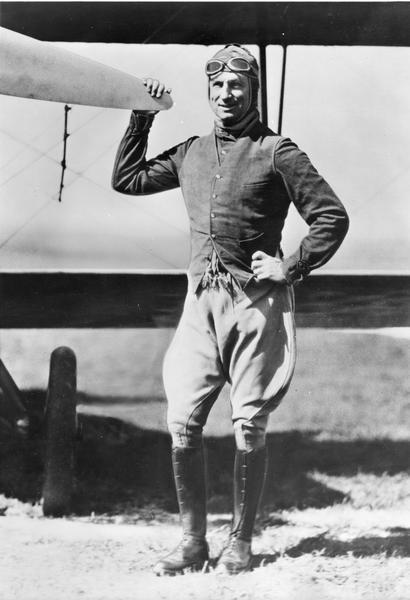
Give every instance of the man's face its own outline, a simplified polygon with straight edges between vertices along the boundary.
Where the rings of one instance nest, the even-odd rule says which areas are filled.
[[[222,71],[215,76],[210,78],[209,83],[209,99],[211,108],[215,115],[217,123],[223,126],[230,126],[240,121],[246,114],[250,108],[251,100],[251,92],[249,80],[246,76],[228,71]]]

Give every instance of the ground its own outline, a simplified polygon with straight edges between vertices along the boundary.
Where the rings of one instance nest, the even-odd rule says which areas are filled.
[[[3,425],[0,452],[0,599],[5,600],[155,600],[177,598],[183,600],[339,600],[403,600],[408,598],[410,563],[410,509],[409,340],[395,334],[303,330],[299,332],[299,361],[290,394],[272,418],[268,435],[269,465],[267,481],[253,545],[254,571],[237,577],[217,576],[212,569],[229,530],[232,455],[234,451],[226,392],[220,399],[207,429],[206,444],[209,468],[209,540],[212,558],[208,572],[172,578],[157,578],[150,572],[156,559],[178,542],[180,533],[169,458],[169,440],[165,427],[165,406],[160,386],[151,372],[157,372],[170,332],[147,333],[142,353],[137,331],[102,331],[65,332],[64,342],[75,348],[82,376],[78,400],[81,438],[77,443],[76,488],[69,517],[48,520],[42,516],[40,499],[43,469],[44,443],[40,434],[25,440],[16,440]],[[2,337],[2,358],[17,380],[32,411],[44,401],[38,362],[56,343],[54,332],[7,331]],[[147,377],[150,389],[134,388],[129,374],[143,368],[147,355],[153,359]],[[115,355],[116,384],[107,369]],[[34,381],[34,389],[25,389],[28,381]],[[93,369],[93,361],[106,369]]]

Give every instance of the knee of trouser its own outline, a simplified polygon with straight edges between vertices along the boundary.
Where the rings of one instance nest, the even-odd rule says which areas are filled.
[[[254,420],[249,420],[239,419],[234,424],[235,439],[237,450],[248,451],[257,450],[266,446],[266,429],[268,418],[264,416]]]
[[[168,420],[168,429],[172,439],[172,448],[191,448],[200,447],[202,444],[202,427],[195,425],[183,425],[177,422]]]

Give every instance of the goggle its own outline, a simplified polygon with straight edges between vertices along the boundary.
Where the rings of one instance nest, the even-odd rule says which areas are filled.
[[[244,73],[248,74],[248,76],[258,78],[254,71],[251,65],[245,58],[238,57],[234,57],[225,62],[219,59],[214,58],[209,60],[206,64],[205,71],[208,76],[212,76],[224,70],[225,66],[226,67],[233,72]]]

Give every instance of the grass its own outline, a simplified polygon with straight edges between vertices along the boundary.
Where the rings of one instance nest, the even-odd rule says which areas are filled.
[[[372,334],[362,334],[320,329],[300,329],[298,333],[298,361],[292,385],[282,404],[271,416],[270,431],[315,431],[332,439],[372,439],[379,436],[393,439],[408,438],[410,415],[410,379],[409,374],[410,340]],[[21,389],[45,389],[47,385],[50,352],[59,345],[70,345],[76,353],[78,364],[78,385],[86,411],[113,417],[150,429],[166,431],[164,397],[161,379],[161,367],[163,356],[172,334],[170,330],[114,329],[84,330],[0,330],[1,353],[2,359]],[[230,434],[229,390],[225,388],[208,422],[207,434],[219,436]]]
[[[268,438],[269,460],[268,477],[253,545],[254,571],[238,577],[221,577],[212,572],[167,579],[155,578],[150,571],[158,556],[169,551],[179,540],[180,532],[169,455],[170,444],[165,425],[165,407],[159,375],[159,366],[170,332],[142,332],[125,330],[36,332],[9,330],[2,337],[2,358],[17,380],[33,413],[43,404],[49,352],[62,342],[75,348],[79,365],[81,441],[77,443],[76,488],[71,516],[63,519],[43,519],[40,506],[44,445],[41,435],[19,442],[0,424],[0,530],[0,597],[4,600],[156,600],[160,599],[205,600],[403,600],[408,598],[410,563],[410,493],[409,341],[379,335],[317,330],[299,331],[299,360],[293,384],[287,397],[271,419]],[[209,468],[209,541],[213,559],[220,552],[230,528],[233,441],[229,417],[228,389],[216,404],[207,428],[206,445]]]

